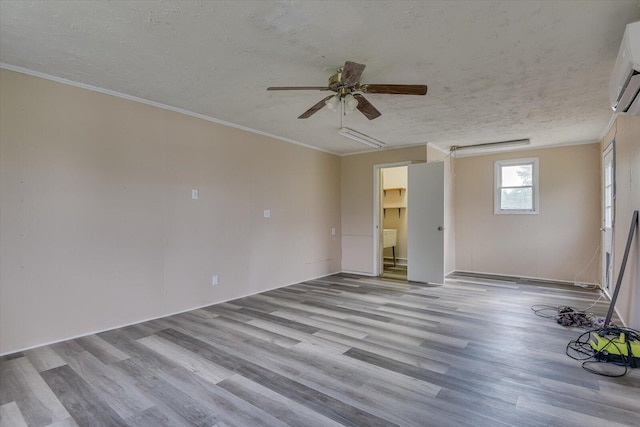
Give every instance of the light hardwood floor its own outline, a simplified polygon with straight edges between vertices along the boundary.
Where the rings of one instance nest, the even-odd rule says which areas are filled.
[[[623,378],[607,378],[588,373],[564,354],[566,343],[584,330],[562,327],[552,320],[535,316],[529,308],[534,304],[568,305],[578,308],[589,306],[599,293],[565,285],[455,276],[439,287],[340,274],[181,314],[3,357],[0,366],[0,423],[4,426],[261,426],[503,426],[640,426],[640,372],[632,371]],[[605,300],[594,307],[595,313],[605,314],[608,304]]]

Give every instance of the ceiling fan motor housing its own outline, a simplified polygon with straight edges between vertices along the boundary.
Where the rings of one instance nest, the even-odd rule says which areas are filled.
[[[337,73],[331,76],[328,81],[328,85],[329,89],[340,94],[342,98],[347,94],[356,89],[357,85],[350,85],[342,81],[342,73],[343,69],[338,67]]]

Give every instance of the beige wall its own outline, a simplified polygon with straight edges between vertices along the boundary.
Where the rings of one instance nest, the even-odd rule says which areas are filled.
[[[619,116],[614,125],[602,142],[602,150],[615,138],[616,144],[616,186],[614,247],[614,284],[618,279],[622,260],[628,236],[633,210],[640,210],[640,116]],[[631,250],[616,304],[616,310],[629,327],[640,329],[640,234],[636,234],[632,243]]]
[[[408,161],[426,161],[426,151],[424,145],[410,148],[380,151],[356,155],[346,156],[341,157],[342,246],[342,269],[347,271],[373,275],[373,228],[374,214],[373,197],[374,165]]]
[[[340,189],[341,158],[166,110],[4,70],[0,73],[0,354],[230,299],[341,270]],[[200,200],[191,200],[191,189],[199,189]],[[211,287],[211,275],[219,275],[219,286]],[[271,209],[271,219],[263,218],[263,209]],[[331,236],[331,227],[336,227],[336,236]]]
[[[455,159],[456,257],[456,269],[460,270],[594,283],[600,283],[599,249],[600,237],[600,149],[598,143]],[[540,157],[540,213],[536,215],[493,215],[494,161],[521,157]]]

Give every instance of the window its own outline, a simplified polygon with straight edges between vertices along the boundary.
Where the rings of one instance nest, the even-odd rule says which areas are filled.
[[[609,161],[605,167],[604,180],[604,193],[605,197],[604,202],[604,222],[605,228],[613,228],[613,208],[614,204],[613,202],[614,198],[613,185],[613,162]]]
[[[503,160],[495,162],[494,171],[495,182],[494,197],[494,214],[537,214],[539,209],[538,184],[538,170],[539,158],[526,158],[524,159]]]

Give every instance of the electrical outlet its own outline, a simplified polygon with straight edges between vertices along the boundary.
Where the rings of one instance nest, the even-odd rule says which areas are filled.
[[[212,278],[212,286],[214,286],[218,285],[218,275],[213,275]]]
[[[336,231],[335,227],[332,227],[331,231],[331,235],[334,236],[336,235]]]
[[[190,190],[192,191],[191,196],[193,200],[195,200],[199,198],[199,191],[196,189],[194,189]]]
[[[270,210],[271,209],[265,209],[263,212],[264,219],[265,218],[270,218],[271,215]]]

